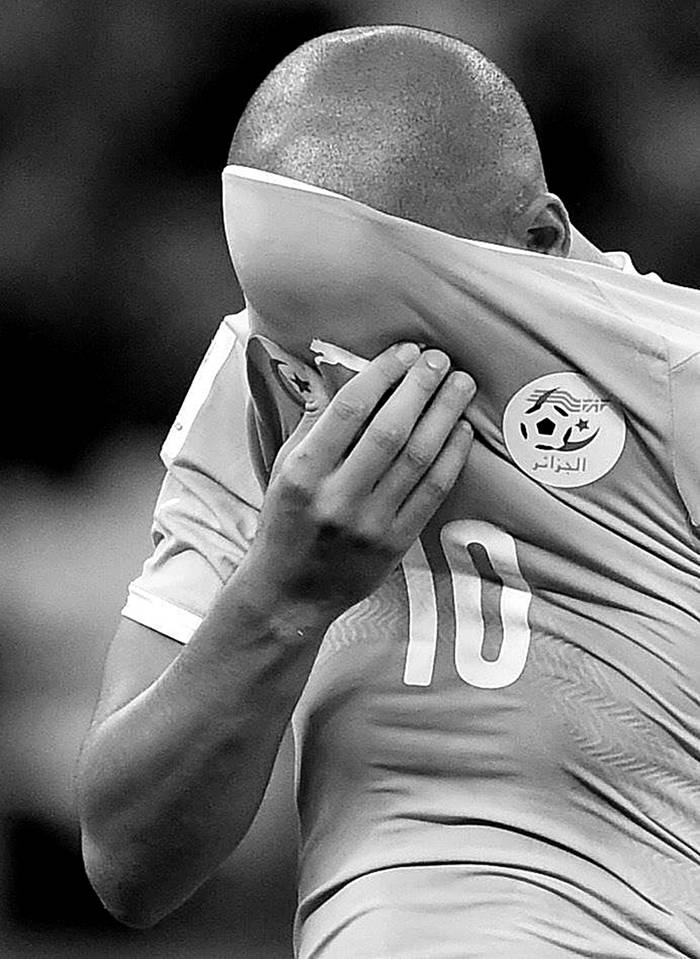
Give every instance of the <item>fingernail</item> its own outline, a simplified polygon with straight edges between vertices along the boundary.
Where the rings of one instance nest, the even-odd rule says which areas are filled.
[[[451,376],[452,381],[459,390],[465,394],[467,401],[471,401],[476,391],[476,386],[472,377],[464,371],[455,371]]]
[[[435,350],[430,350],[424,353],[426,365],[431,369],[438,372],[445,370],[449,365],[449,359],[445,354]]]
[[[411,342],[399,344],[396,355],[401,361],[407,364],[413,363],[417,359],[420,354],[420,350],[417,344]]]

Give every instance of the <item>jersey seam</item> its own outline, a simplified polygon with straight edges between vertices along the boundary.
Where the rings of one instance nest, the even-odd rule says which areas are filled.
[[[672,374],[693,358],[698,355],[698,351],[672,365],[670,352],[667,341],[659,333],[653,333],[659,348],[659,359],[663,361],[667,372],[665,388],[668,420],[668,424],[670,428],[667,448],[670,464],[672,483],[691,528],[696,526],[689,504],[679,482],[678,460],[676,438],[676,421],[671,380]],[[634,323],[634,318],[621,308],[619,304],[602,290],[595,278],[590,278],[598,293],[605,303],[614,308],[616,313]]]
[[[144,589],[132,583],[128,588],[127,600],[121,611],[122,616],[149,628],[155,628],[160,632],[172,639],[183,644],[187,643],[203,620],[201,615],[186,607],[175,603],[150,591]],[[164,626],[163,619],[163,608],[175,618],[190,617],[198,621],[196,625],[184,622],[182,631],[173,630],[170,621]],[[154,613],[153,617],[140,615],[140,604],[144,604]],[[134,602],[138,609],[127,612]],[[179,631],[179,635],[172,634]],[[186,633],[188,638],[183,638]],[[145,618],[150,622],[144,622]]]
[[[672,374],[678,372],[683,366],[700,357],[700,350],[697,350],[687,356],[683,359],[669,366],[669,373]]]
[[[691,505],[681,486],[680,479],[680,467],[678,461],[676,437],[676,425],[677,421],[673,399],[672,375],[700,354],[699,350],[676,364],[671,365],[670,358],[667,353],[669,407],[669,414],[671,430],[671,462],[674,484],[682,503],[689,521],[691,528],[696,529],[698,525],[692,511]]]
[[[185,605],[176,603],[149,590],[144,589],[138,585],[130,584],[128,588],[129,592],[133,592],[137,597],[141,597],[147,599],[148,601],[152,600],[159,604],[162,604],[179,612],[183,612],[197,618],[201,621],[204,617],[200,613]]]
[[[172,425],[161,447],[161,459],[168,469],[181,452],[196,420],[212,390],[219,375],[237,346],[241,347],[241,340],[235,329],[224,319],[220,323],[187,391]],[[225,331],[231,338],[227,344],[223,337]],[[212,370],[207,369],[207,360],[212,364]]]

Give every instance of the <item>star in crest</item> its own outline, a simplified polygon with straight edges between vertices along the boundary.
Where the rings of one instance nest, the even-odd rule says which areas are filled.
[[[310,381],[305,380],[301,377],[295,372],[289,379],[296,387],[301,393],[306,393],[310,392]]]

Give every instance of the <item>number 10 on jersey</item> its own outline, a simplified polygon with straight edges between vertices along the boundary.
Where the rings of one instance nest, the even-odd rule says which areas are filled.
[[[440,540],[451,580],[455,627],[454,644],[454,659],[456,671],[462,680],[472,686],[492,689],[506,687],[516,681],[524,669],[530,642],[528,616],[531,594],[519,568],[515,540],[502,529],[482,521],[457,520],[448,523],[441,529]],[[432,680],[436,654],[438,630],[438,612],[434,576],[421,543],[418,539],[405,556],[402,564],[408,596],[409,616],[409,634],[403,680],[406,685],[429,686]],[[492,660],[484,658],[485,625],[482,609],[482,579],[467,548],[475,543],[484,549],[495,572],[501,581],[499,614],[503,638],[498,656]]]

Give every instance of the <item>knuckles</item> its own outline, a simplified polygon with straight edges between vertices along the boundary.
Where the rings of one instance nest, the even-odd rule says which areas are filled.
[[[394,455],[401,450],[406,440],[406,431],[397,427],[388,427],[382,427],[370,428],[367,432],[376,446],[383,451]]]
[[[351,536],[356,524],[354,513],[344,501],[338,497],[331,497],[320,495],[313,504],[312,515],[313,521],[318,528],[322,539],[326,540],[333,537]]]
[[[338,418],[344,421],[359,424],[364,422],[368,415],[369,411],[367,404],[357,399],[350,399],[339,393],[333,400],[330,407],[334,412]]]
[[[404,453],[405,460],[413,471],[419,472],[423,472],[429,468],[433,461],[434,457],[433,452],[421,445],[409,442],[406,447]]]
[[[454,481],[440,475],[432,475],[428,474],[422,481],[422,488],[427,497],[435,502],[439,502],[445,498],[452,488]]]
[[[354,550],[369,553],[381,553],[390,552],[393,548],[390,531],[387,524],[365,510],[352,509],[350,505],[339,498],[321,499],[314,506],[313,517],[319,532],[319,541],[329,546],[341,544]]]
[[[297,449],[291,452],[284,461],[276,475],[275,484],[284,498],[292,498],[300,502],[309,504],[313,501],[316,485],[314,478],[309,455]]]

